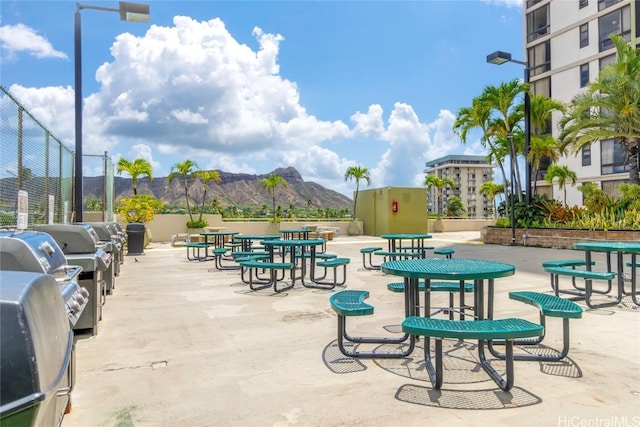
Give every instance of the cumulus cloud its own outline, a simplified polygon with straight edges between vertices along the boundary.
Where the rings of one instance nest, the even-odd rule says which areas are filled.
[[[363,164],[371,170],[373,186],[403,186],[422,185],[424,162],[453,152],[461,146],[451,129],[455,115],[443,109],[434,120],[421,120],[410,104],[397,102],[386,116],[380,104],[371,104],[365,110],[353,112],[348,125],[340,120],[325,120],[310,113],[300,104],[300,94],[296,83],[281,77],[278,60],[279,48],[285,37],[255,28],[252,33],[258,43],[255,50],[237,41],[228,31],[220,19],[197,21],[189,17],[175,16],[172,26],[153,25],[140,38],[127,33],[118,35],[110,50],[113,58],[99,67],[95,76],[100,85],[97,92],[84,95],[84,153],[91,154],[109,152],[131,159],[142,157],[152,164],[156,177],[168,172],[171,165],[189,158],[197,161],[201,168],[246,173],[266,173],[271,170],[257,169],[264,164],[280,167],[295,166],[306,179],[351,196],[354,184],[344,181],[345,169],[360,162],[347,153],[343,146],[353,141],[374,142],[381,152],[376,165]],[[46,123],[51,125],[55,134],[72,145],[74,138],[74,91],[69,87],[30,89],[14,85],[10,90]]]
[[[37,58],[49,58],[68,59],[66,54],[55,49],[48,40],[33,29],[23,24],[10,25],[0,26],[0,43],[1,47],[4,52],[3,56],[5,60],[13,58],[17,53],[24,52]]]
[[[499,6],[514,7],[518,7],[518,8],[522,6],[522,0],[482,0],[483,3],[494,4]]]

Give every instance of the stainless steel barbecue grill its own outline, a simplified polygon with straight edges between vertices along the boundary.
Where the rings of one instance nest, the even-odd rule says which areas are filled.
[[[104,275],[111,263],[111,256],[103,249],[104,245],[100,241],[94,229],[89,224],[48,224],[34,227],[35,230],[47,233],[55,240],[62,250],[69,264],[81,266],[83,270],[79,277],[79,284],[89,290],[89,303],[78,320],[75,330],[82,330],[91,335],[98,335],[98,324],[102,316],[102,308],[106,299],[106,286]]]
[[[120,260],[122,257],[123,246],[119,236],[118,237],[117,232],[109,223],[103,222],[92,222],[87,224],[93,228],[97,235],[100,241],[103,245],[103,249],[112,256],[112,261],[109,267],[104,274],[104,276],[106,283],[106,291],[108,295],[111,295],[115,286],[115,277],[119,275],[120,269]]]
[[[48,233],[32,231],[0,231],[0,270],[7,271],[20,271],[47,274],[54,277],[64,301],[70,324],[74,327],[89,301],[89,292],[78,284],[79,275],[82,271],[82,267],[74,265],[69,265],[61,249],[53,238]]]
[[[0,270],[1,285],[0,290],[0,426],[59,426],[70,405],[74,378],[74,337],[64,311],[64,303],[53,276],[40,273]]]

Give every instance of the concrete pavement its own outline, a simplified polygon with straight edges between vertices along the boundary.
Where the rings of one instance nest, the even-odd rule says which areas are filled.
[[[336,317],[327,300],[331,292],[300,287],[276,295],[269,289],[251,292],[235,271],[210,271],[213,262],[186,261],[186,249],[153,242],[140,257],[127,257],[113,294],[107,298],[98,335],[77,343],[77,379],[72,412],[64,417],[63,427],[110,426],[390,426],[456,425],[529,426],[640,426],[640,310],[627,298],[618,307],[593,310],[586,309],[582,319],[571,320],[571,347],[568,358],[561,362],[515,362],[515,387],[503,393],[477,364],[474,342],[445,341],[444,384],[442,391],[433,390],[424,370],[421,347],[405,360],[354,360],[341,355],[336,345]],[[496,281],[496,317],[521,317],[538,322],[537,309],[508,299],[509,290],[549,291],[549,278],[540,265],[545,260],[585,257],[580,251],[482,245],[477,232],[435,234],[430,244],[455,248],[455,257],[488,259],[515,264],[516,275]],[[368,289],[371,294],[367,302],[375,307],[375,315],[347,320],[355,334],[376,335],[398,331],[403,311],[402,296],[386,291],[386,284],[399,278],[362,269],[360,247],[386,244],[372,236],[340,236],[327,243],[327,252],[349,258],[347,289]],[[559,319],[548,319],[545,345],[558,350],[562,345],[562,325]],[[446,303],[446,294],[433,296],[433,304]],[[504,373],[504,363],[497,361],[495,367]]]

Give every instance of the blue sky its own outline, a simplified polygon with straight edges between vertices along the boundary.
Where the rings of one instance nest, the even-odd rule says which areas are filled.
[[[84,154],[108,154],[114,159],[143,157],[152,163],[155,177],[167,176],[172,165],[190,158],[202,168],[264,175],[279,167],[295,166],[306,181],[313,181],[351,197],[356,184],[343,180],[346,168],[356,164],[371,169],[371,187],[423,185],[425,162],[449,154],[485,154],[474,133],[464,146],[450,129],[458,109],[469,105],[484,87],[523,76],[523,68],[515,64],[493,65],[485,63],[486,55],[496,50],[512,52],[514,59],[523,59],[522,12],[520,0],[431,1],[150,1],[151,19],[149,24],[122,22],[116,13],[82,9]],[[0,81],[17,99],[71,149],[74,145],[74,1],[0,1]],[[85,161],[85,176],[101,173],[101,164]],[[118,2],[84,1],[80,4],[118,8]]]

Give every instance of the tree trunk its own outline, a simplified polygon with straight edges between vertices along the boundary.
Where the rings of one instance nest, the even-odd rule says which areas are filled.
[[[628,158],[630,179],[630,184],[635,184],[640,185],[640,156],[638,150],[639,143],[635,147],[631,147],[628,154]]]

